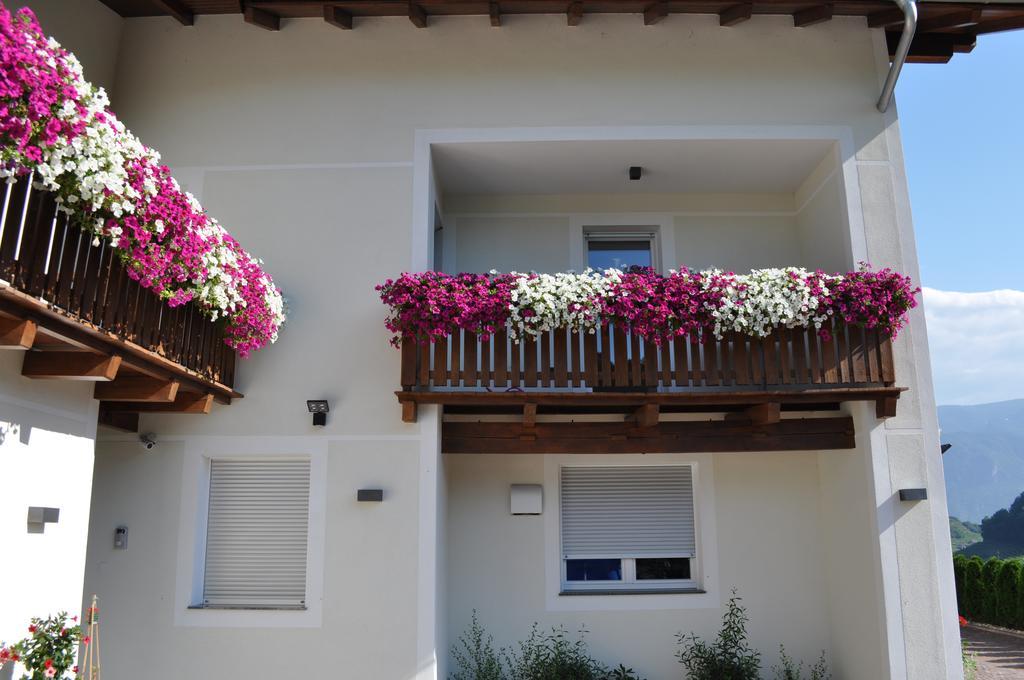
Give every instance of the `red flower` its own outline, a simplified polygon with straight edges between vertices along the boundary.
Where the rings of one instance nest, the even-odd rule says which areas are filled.
[[[53,661],[50,659],[46,659],[44,663],[44,668],[51,668],[53,665]]]
[[[38,628],[34,625],[30,625],[27,630],[31,633],[35,633],[37,629]]]
[[[968,625],[968,621],[963,615],[959,616],[959,623],[960,627],[965,627]]]

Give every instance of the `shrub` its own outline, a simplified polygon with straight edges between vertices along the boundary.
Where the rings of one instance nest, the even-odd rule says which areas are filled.
[[[677,658],[686,671],[688,680],[755,680],[759,679],[760,653],[749,647],[746,629],[748,617],[734,588],[721,623],[722,627],[715,642],[705,642],[692,633],[688,635],[677,633],[677,641],[681,648],[677,653]]]
[[[1019,616],[1018,606],[1019,607],[1022,564],[1019,560],[1006,560],[1002,564],[996,578],[996,604],[995,619],[991,622],[997,625],[1008,627],[1016,627]]]
[[[775,680],[804,680],[804,662],[795,663],[788,655],[783,645],[780,645],[780,657],[779,666],[772,666]],[[817,662],[809,667],[809,680],[830,680],[831,678],[823,650]]]
[[[583,636],[587,631],[580,629],[578,639],[572,641],[564,627],[553,627],[550,632],[541,633],[535,623],[527,639],[519,644],[519,653],[503,650],[509,677],[515,680],[605,680],[608,670],[590,657]]]
[[[989,623],[996,623],[997,617],[997,581],[999,573],[1003,565],[1003,561],[995,557],[991,557],[983,564],[981,582],[982,589],[981,602],[981,613],[979,620]]]
[[[25,680],[64,679],[69,672],[78,677],[78,668],[75,664],[77,656],[76,649],[80,644],[84,645],[89,643],[89,637],[83,638],[80,625],[69,625],[68,615],[62,612],[46,619],[33,618],[28,629],[30,636],[12,647],[11,651],[20,656],[20,661],[29,673],[21,677]],[[76,616],[72,621],[78,621]]]
[[[953,566],[956,595],[958,606],[958,614],[965,615],[964,603],[965,599],[964,582],[966,567],[968,560],[965,556],[958,554],[953,557]]]
[[[983,563],[981,559],[975,556],[966,561],[964,579],[964,599],[963,604],[964,616],[972,620],[979,620],[982,615],[982,599],[984,591],[982,583],[982,571]]]
[[[494,649],[492,636],[486,633],[479,623],[476,610],[473,610],[470,628],[460,636],[457,644],[452,647],[452,656],[459,669],[450,675],[451,680],[502,680],[501,666],[498,654]]]

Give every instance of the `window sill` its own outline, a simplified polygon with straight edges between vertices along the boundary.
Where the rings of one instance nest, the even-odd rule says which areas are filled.
[[[223,611],[243,611],[266,612],[273,612],[277,611],[284,612],[303,612],[307,611],[307,607],[303,605],[291,606],[270,606],[248,605],[191,605],[186,608],[190,610]]]
[[[598,596],[621,595],[671,595],[694,594],[706,594],[707,591],[699,588],[666,588],[662,589],[597,589],[563,590],[558,593],[559,596]]]

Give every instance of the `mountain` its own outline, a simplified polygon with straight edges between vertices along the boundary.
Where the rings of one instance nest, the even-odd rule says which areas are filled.
[[[964,406],[940,406],[938,410],[942,442],[952,444],[952,448],[943,455],[949,514],[962,520],[975,523],[1003,508],[1007,508],[1024,489],[1024,399],[985,404]]]
[[[981,526],[970,522],[964,522],[950,515],[949,519],[952,547],[954,552],[960,551],[969,546],[978,543],[982,541]]]

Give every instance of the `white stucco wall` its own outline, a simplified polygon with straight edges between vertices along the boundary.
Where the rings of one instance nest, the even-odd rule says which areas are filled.
[[[706,639],[717,635],[721,616],[719,605],[736,586],[750,616],[751,645],[763,652],[766,670],[776,660],[780,643],[796,658],[816,659],[821,650],[833,655],[826,584],[826,545],[818,539],[825,527],[820,517],[819,457],[848,459],[864,456],[855,452],[720,454],[712,456],[715,533],[701,538],[697,551],[700,561],[713,541],[717,548],[717,564],[707,566],[718,597],[712,605],[693,608],[684,600],[701,595],[677,595],[679,608],[623,610],[555,611],[547,604],[544,589],[546,564],[544,516],[512,516],[509,512],[509,484],[545,484],[544,456],[445,455],[448,490],[448,636],[454,642],[468,625],[473,609],[498,646],[512,646],[526,637],[535,621],[543,630],[559,624],[574,632],[585,625],[593,655],[612,666],[622,662],[650,680],[666,680],[680,676],[681,668],[674,657],[676,633],[693,631]],[[544,487],[544,514],[558,516],[557,486]],[[697,497],[710,490],[698,482],[694,492]],[[841,677],[870,677],[839,669]]]
[[[454,589],[450,574],[464,566],[438,551],[438,535],[455,537],[466,513],[453,513],[438,482],[436,420],[402,425],[392,391],[397,387],[398,355],[387,344],[373,285],[403,270],[426,266],[429,238],[411,227],[431,223],[429,169],[415,140],[426,130],[500,128],[620,129],[624,126],[712,126],[726,136],[751,128],[830,129],[843,139],[835,200],[852,197],[843,216],[850,252],[801,250],[808,264],[835,267],[866,256],[917,273],[893,112],[881,117],[874,108],[885,57],[881,39],[858,19],[840,19],[798,31],[787,18],[759,17],[734,28],[719,28],[715,16],[674,16],[650,28],[631,16],[593,15],[570,31],[561,16],[513,17],[498,31],[478,17],[432,18],[429,30],[414,30],[404,18],[359,21],[358,30],[341,32],[319,20],[286,20],[276,34],[247,25],[237,16],[204,16],[187,29],[167,17],[125,21],[115,83],[118,114],[145,142],[159,148],[178,176],[248,249],[262,257],[290,300],[291,316],[278,344],[240,363],[238,387],[247,397],[208,416],[145,416],[142,425],[163,440],[154,457],[142,458],[135,442],[114,438],[100,444],[87,583],[105,597],[105,642],[119,651],[104,661],[119,672],[160,658],[157,674],[180,671],[170,651],[194,650],[195,678],[234,674],[226,659],[244,660],[250,677],[277,677],[285,661],[262,662],[271,641],[307,674],[327,650],[368,678],[435,678],[433,653],[445,650],[444,634],[460,629],[482,586]],[[875,561],[887,611],[879,639],[852,639],[857,626],[833,625],[840,606],[857,607],[856,620],[872,621],[879,599],[827,596],[826,564],[842,562],[826,539],[773,550],[772,575],[746,592],[751,611],[800,611],[792,649],[809,658],[820,648],[880,660],[854,667],[886,678],[886,649],[899,649],[921,678],[957,678],[955,629],[938,638],[931,623],[953,610],[938,516],[944,512],[922,316],[915,315],[912,331],[898,344],[900,383],[911,386],[896,419],[871,438],[871,474],[848,487],[844,468],[806,454],[716,458],[723,579],[749,580],[747,544],[763,516],[794,522],[811,534],[823,529],[816,513],[837,485],[864,510],[849,528],[867,527],[877,539],[877,504],[894,502],[880,493],[879,470],[890,468],[890,436],[911,435],[892,466],[891,488],[920,475],[933,498],[895,520],[900,563]],[[323,620],[317,629],[180,626],[179,547],[193,539],[181,512],[183,457],[212,440],[272,435],[283,449],[300,449],[312,440],[328,442]],[[670,647],[653,648],[654,632],[689,627],[680,617],[621,612],[586,618],[595,650],[611,659],[652,659],[652,675],[671,669]],[[386,489],[418,488],[376,508],[350,507],[355,488],[370,476]],[[146,549],[111,556],[109,531],[126,516]],[[304,399],[331,399],[327,428],[312,429]],[[514,623],[548,616],[541,609],[513,602]],[[611,637],[621,621],[634,633],[632,653]],[[698,632],[707,631],[721,613],[708,611],[692,619]],[[773,227],[779,235],[801,233],[800,216]],[[756,623],[757,644],[771,653],[770,630]],[[448,526],[439,530],[436,519],[446,506]],[[444,212],[466,211],[446,197]],[[495,488],[508,480],[480,473]],[[915,596],[904,608],[900,587]],[[606,210],[596,196],[587,211]],[[892,613],[913,608],[906,621]],[[780,211],[799,212],[794,200]]]
[[[3,605],[0,609],[0,642],[15,643],[26,636],[30,617],[45,617],[60,611],[79,616],[83,597],[83,577],[90,506],[97,404],[92,398],[92,384],[29,380],[20,376],[23,351],[1,351],[0,356],[0,477],[3,487],[0,497],[0,543],[3,547],[1,572],[6,585]],[[59,508],[59,522],[46,525],[43,533],[27,533],[27,513],[29,506]]]

